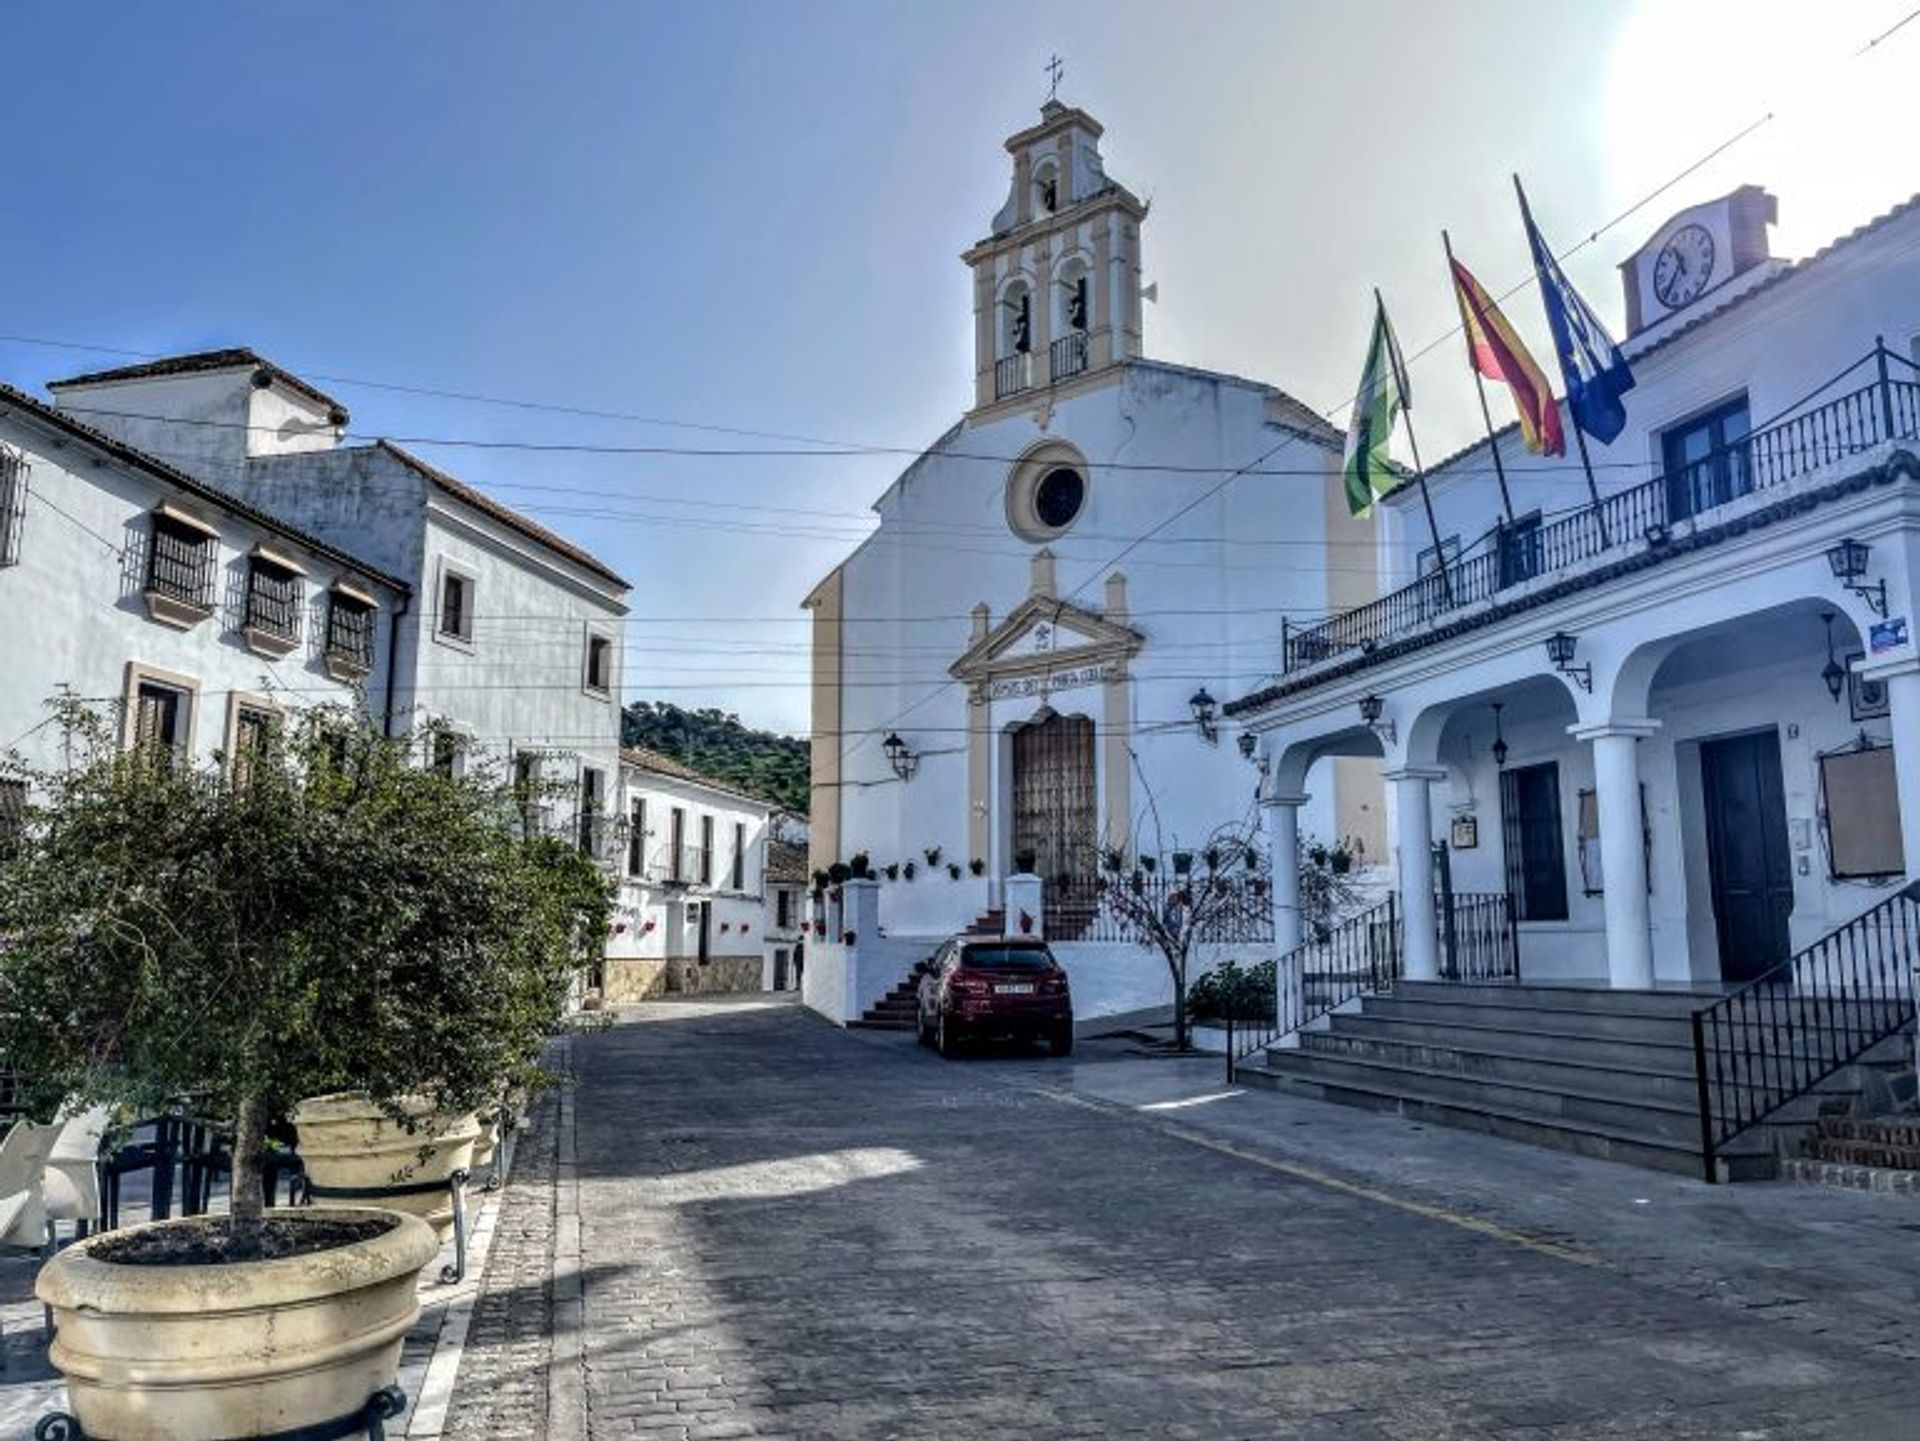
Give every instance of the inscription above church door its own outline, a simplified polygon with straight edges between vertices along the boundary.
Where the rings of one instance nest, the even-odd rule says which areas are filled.
[[[1046,709],[1041,717],[1013,733],[1013,855],[1030,850],[1035,854],[1035,873],[1045,878],[1091,875],[1096,872],[1097,800],[1093,721],[1086,716],[1068,716]]]

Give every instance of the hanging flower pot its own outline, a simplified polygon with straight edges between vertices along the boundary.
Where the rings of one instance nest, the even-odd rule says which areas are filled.
[[[656,928],[657,922],[654,918],[649,918],[643,923],[642,930],[643,934],[652,932]]]
[[[962,873],[962,869],[960,865],[956,863],[950,863],[947,868],[951,879],[957,882],[961,877]]]
[[[1187,876],[1192,870],[1194,857],[1191,852],[1183,851],[1175,851],[1172,856],[1173,873],[1177,876]]]
[[[985,875],[986,863],[983,859],[975,858],[969,862],[969,870],[973,876],[978,877]]]
[[[857,933],[852,930],[846,930],[842,936],[842,942],[845,946],[850,947],[855,946],[857,939]]]
[[[1022,910],[1017,918],[1022,935],[1030,935],[1034,929],[1035,919],[1030,913]]]

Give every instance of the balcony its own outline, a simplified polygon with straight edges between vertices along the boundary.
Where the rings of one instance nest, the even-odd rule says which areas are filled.
[[[144,592],[151,618],[184,630],[209,617],[214,609],[213,586],[218,544],[213,533],[198,522],[163,508],[154,515]]]
[[[656,883],[673,886],[711,885],[711,854],[697,845],[682,845],[677,850],[671,843],[658,847],[653,863],[649,869],[650,878]]]
[[[1887,442],[1920,438],[1920,369],[1881,349],[1849,369],[1849,375],[1864,365],[1879,365],[1875,381],[1718,449],[1698,461],[1542,523],[1497,524],[1476,552],[1366,605],[1309,625],[1283,623],[1282,671],[1290,675],[1350,652],[1367,653],[1390,641],[1403,640],[1431,623],[1459,621],[1468,610],[1499,600],[1505,591],[1543,575],[1584,567],[1667,544],[1679,524],[1709,524],[1720,509],[1751,494],[1784,489],[1796,480]],[[1901,368],[1899,379],[1889,373],[1889,360]]]
[[[278,659],[289,654],[299,645],[302,602],[302,585],[299,575],[291,569],[257,557],[249,565],[243,631],[251,649]]]
[[[1054,383],[1088,370],[1090,349],[1088,333],[1077,330],[1051,342],[1049,355],[1050,379]]]
[[[1000,399],[1032,388],[1032,358],[1029,353],[1021,352],[997,360],[995,366],[995,399]]]

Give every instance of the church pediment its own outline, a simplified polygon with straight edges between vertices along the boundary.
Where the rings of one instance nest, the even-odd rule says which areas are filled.
[[[1050,596],[1031,596],[1020,604],[1002,621],[977,638],[949,670],[956,679],[976,685],[1018,677],[1043,677],[1050,674],[1079,676],[1087,667],[1112,667],[1114,676],[1120,674],[1125,662],[1142,649],[1146,639],[1131,627]]]

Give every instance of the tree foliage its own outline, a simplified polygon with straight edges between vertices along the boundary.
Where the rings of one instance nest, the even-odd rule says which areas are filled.
[[[469,1110],[532,1078],[539,1051],[562,1013],[573,972],[599,952],[610,908],[609,886],[593,863],[560,840],[520,838],[514,793],[483,767],[457,779],[437,774],[353,713],[318,709],[274,732],[267,747],[223,765],[194,767],[154,753],[121,753],[103,717],[70,709],[77,765],[31,776],[36,804],[0,861],[0,1046],[44,1097],[122,1103],[148,1111],[184,1095],[202,1113],[237,1119],[234,1191],[237,1230],[257,1216],[259,1138],[305,1095],[362,1090],[381,1105],[422,1094],[447,1111]]]
[[[623,713],[622,743],[655,750],[718,780],[726,781],[785,810],[804,816],[810,801],[810,748],[807,740],[748,727],[735,715],[713,708],[687,710],[667,702],[637,701],[626,706]]]

